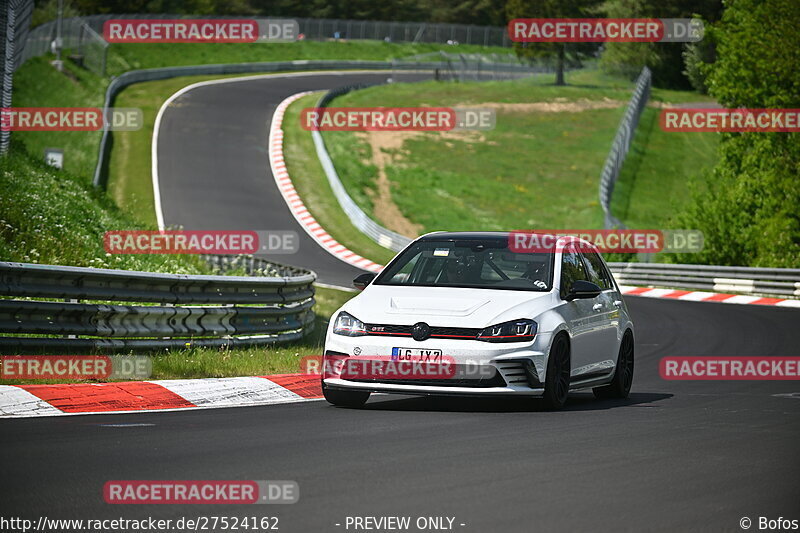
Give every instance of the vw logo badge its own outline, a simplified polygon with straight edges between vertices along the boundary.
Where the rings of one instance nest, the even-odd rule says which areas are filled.
[[[360,347],[355,347],[353,351],[354,355],[358,356],[359,355],[360,355],[362,351]]]
[[[412,331],[412,338],[417,341],[423,341],[429,338],[431,331],[429,325],[423,322],[419,322],[414,325]]]

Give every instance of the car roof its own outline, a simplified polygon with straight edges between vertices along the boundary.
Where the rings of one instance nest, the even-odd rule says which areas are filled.
[[[510,235],[517,233],[534,233],[544,236],[550,236],[559,239],[564,239],[571,242],[580,242],[592,248],[590,249],[596,249],[593,244],[578,237],[574,236],[525,230],[520,230],[516,231],[474,231],[454,232],[442,231],[429,233],[422,236],[417,239],[418,242],[428,241],[473,240],[500,240],[507,241]]]

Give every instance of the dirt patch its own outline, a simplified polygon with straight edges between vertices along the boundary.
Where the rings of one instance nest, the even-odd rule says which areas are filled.
[[[480,131],[468,130],[457,130],[430,133],[415,131],[405,131],[391,132],[381,131],[359,132],[355,134],[370,145],[372,154],[372,161],[368,162],[376,165],[378,172],[375,192],[367,191],[374,205],[374,215],[383,226],[396,232],[411,238],[417,237],[423,229],[422,225],[414,223],[404,216],[392,199],[391,185],[385,170],[391,165],[398,163],[403,157],[402,148],[405,141],[427,135],[435,135],[444,140],[447,146],[452,146],[452,141],[459,141],[471,143],[482,143],[487,142],[484,134]]]
[[[385,170],[395,160],[395,155],[402,147],[406,139],[418,136],[420,132],[360,132],[356,135],[369,144],[372,152],[372,162],[377,166],[378,176],[375,192],[368,191],[374,206],[373,212],[379,223],[391,230],[410,238],[416,238],[422,229],[421,225],[412,222],[404,216],[392,199],[390,183]]]
[[[611,109],[625,106],[628,102],[606,98],[599,100],[579,99],[574,101],[570,101],[565,98],[557,98],[552,101],[546,102],[514,103],[489,102],[477,104],[461,104],[456,107],[477,107],[494,109],[499,112],[508,113],[545,112],[579,112],[597,109]]]

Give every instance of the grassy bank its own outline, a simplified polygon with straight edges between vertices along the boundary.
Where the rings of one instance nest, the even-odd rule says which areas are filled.
[[[664,132],[659,125],[659,109],[649,108],[643,112],[629,152],[614,190],[611,207],[613,214],[632,228],[658,228],[674,226],[673,215],[686,207],[690,199],[688,183],[701,181],[703,172],[712,168],[718,159],[717,151],[721,136],[715,133],[679,132]]]
[[[341,41],[300,41],[289,43],[216,44],[208,43],[172,44],[112,44],[109,48],[108,75],[117,75],[129,70],[136,69],[186,65],[305,60],[322,60],[345,59],[382,61],[433,52],[504,54],[512,53],[509,48],[462,45],[455,47],[441,44],[419,43],[389,43],[382,41],[361,40]]]
[[[104,250],[103,234],[110,230],[156,229],[154,225],[143,224],[120,209],[101,191],[94,188],[85,178],[66,171],[57,171],[25,152],[19,143],[15,143],[7,156],[0,159],[0,253],[0,260],[11,261],[191,274],[209,273],[208,268],[196,257],[187,255],[109,254]]]
[[[210,270],[195,256],[169,255],[111,255],[104,252],[102,234],[109,229],[152,229],[121,210],[106,196],[89,185],[82,179],[67,172],[57,171],[32,158],[17,143],[7,157],[0,158],[0,260],[189,274],[207,274]],[[257,375],[298,372],[300,356],[321,354],[326,326],[331,314],[355,293],[323,288],[317,288],[315,310],[317,317],[314,332],[300,341],[262,348],[232,349],[195,348],[184,350],[145,353],[153,358],[153,379]],[[4,381],[3,384],[30,383],[43,381]]]
[[[325,138],[337,169],[354,200],[377,221],[398,232],[417,234],[439,230],[495,230],[521,228],[601,228],[603,215],[597,197],[599,174],[632,91],[631,83],[593,71],[571,72],[566,87],[554,87],[549,76],[514,81],[452,84],[424,83],[375,87],[351,93],[336,99],[333,106],[490,106],[497,112],[495,129],[484,132],[432,132],[376,133],[325,132]],[[614,199],[624,222],[669,228],[674,211],[686,200],[680,193],[689,178],[714,164],[716,137],[712,134],[666,134],[657,127],[658,109],[647,109],[619,184],[620,198]],[[708,99],[695,93],[654,89],[650,106]],[[387,194],[399,213],[386,217]]]
[[[318,222],[336,240],[347,245],[349,249],[380,264],[385,264],[394,256],[393,252],[379,245],[362,233],[352,224],[335,197],[317,156],[311,133],[300,127],[300,112],[307,107],[314,107],[319,99],[319,93],[304,97],[290,105],[285,115],[283,126],[284,131],[285,161],[294,186],[306,206]]]

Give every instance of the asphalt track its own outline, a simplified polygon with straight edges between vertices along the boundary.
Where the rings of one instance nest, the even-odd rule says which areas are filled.
[[[196,411],[0,420],[0,516],[32,518],[171,518],[207,516],[278,516],[281,532],[355,531],[344,527],[346,516],[454,516],[456,532],[581,531],[740,531],[739,520],[747,515],[757,524],[758,516],[800,518],[800,382],[662,381],[657,364],[663,356],[797,356],[800,343],[800,310],[762,306],[704,303],[625,297],[636,325],[636,375],[632,395],[627,401],[596,401],[587,393],[573,393],[564,411],[544,412],[537,401],[521,399],[441,399],[382,396],[371,399],[364,410],[335,409],[324,402]],[[163,139],[178,152],[165,163],[199,161],[184,173],[186,189],[178,190],[170,180],[162,183],[168,222],[182,221],[196,228],[280,228],[290,218],[268,173],[265,148],[266,121],[279,98],[314,87],[294,79],[226,84],[193,90],[175,111],[204,106],[186,117],[207,116],[216,126],[185,124],[167,112]],[[161,479],[297,480],[301,499],[294,505],[250,506],[107,505],[101,491],[106,480]],[[329,281],[353,274],[325,251],[301,246],[300,258]],[[226,114],[213,106],[223,101],[221,91],[236,91],[223,100],[240,110],[239,119],[252,114],[251,128],[226,126]],[[204,157],[216,138],[233,160]],[[190,133],[209,145],[185,141]],[[319,77],[331,86],[343,80]]]
[[[392,73],[320,73],[298,76],[262,78],[196,87],[176,98],[163,114],[158,139],[158,170],[162,209],[166,226],[181,226],[188,230],[294,230],[300,235],[299,252],[291,255],[262,255],[276,261],[309,268],[317,272],[320,282],[350,287],[353,278],[364,271],[341,261],[320,247],[295,221],[276,185],[270,168],[267,151],[269,126],[276,107],[288,96],[307,90],[325,90],[357,83],[383,83]],[[426,74],[403,76],[409,80],[428,78]]]
[[[535,400],[474,400],[374,397],[363,410],[336,409],[323,402],[181,412],[2,420],[0,424],[2,516],[63,518],[221,516],[278,516],[282,532],[344,531],[345,516],[455,516],[456,531],[475,532],[664,530],[735,531],[742,516],[800,517],[800,399],[774,395],[800,392],[799,382],[682,382],[661,380],[657,362],[665,355],[708,355],[781,356],[798,354],[800,311],[755,306],[667,301],[631,297],[626,298],[637,326],[637,367],[633,393],[628,401],[594,401],[589,394],[574,393],[563,412],[544,412]],[[294,505],[240,506],[107,505],[101,496],[104,482],[117,479],[234,479],[297,480],[300,486],[300,501]],[[108,424],[153,424],[148,426],[112,427]]]

